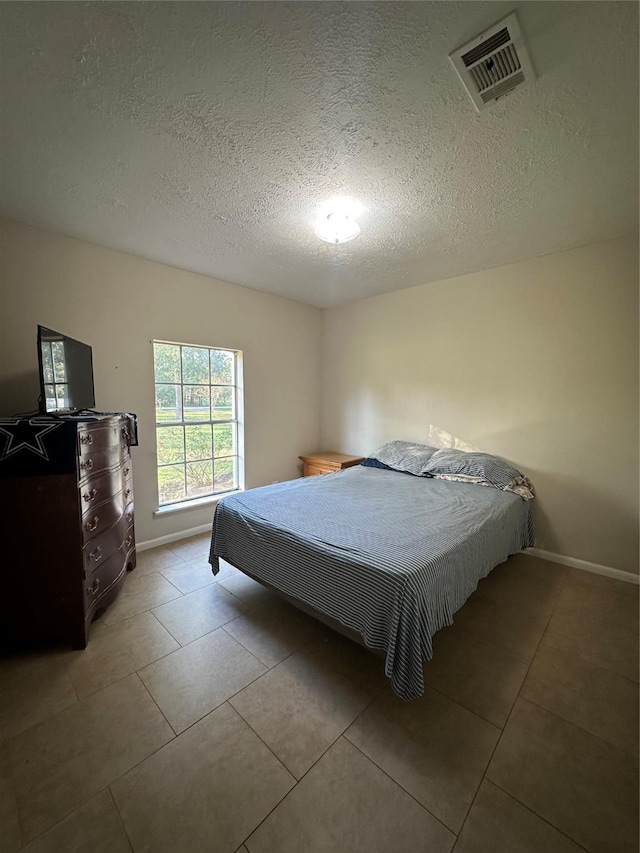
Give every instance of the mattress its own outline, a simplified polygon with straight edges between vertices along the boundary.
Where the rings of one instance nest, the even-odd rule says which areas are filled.
[[[446,481],[360,466],[332,474],[310,477],[233,494],[220,500],[215,511],[209,560],[215,575],[219,557],[294,599],[304,603],[361,638],[365,646],[384,655],[386,673],[395,692],[404,699],[418,698],[424,691],[422,663],[432,657],[432,638],[440,628],[452,624],[454,615],[493,567],[534,542],[531,503],[512,493],[473,484]]]

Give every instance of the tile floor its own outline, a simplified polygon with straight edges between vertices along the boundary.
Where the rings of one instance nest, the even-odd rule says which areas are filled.
[[[425,697],[405,704],[389,691],[379,658],[325,628],[226,564],[214,580],[207,563],[208,536],[144,552],[117,602],[92,627],[91,643],[83,653],[61,649],[0,661],[0,852],[54,853],[417,853],[618,853],[637,853],[638,763],[638,587],[518,555],[494,570],[456,617],[455,624],[436,635],[434,660],[425,666]]]

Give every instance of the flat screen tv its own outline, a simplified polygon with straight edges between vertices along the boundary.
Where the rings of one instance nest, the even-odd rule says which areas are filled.
[[[60,333],[39,325],[37,337],[40,389],[39,411],[43,414],[60,412],[67,413],[92,408],[95,404],[92,359],[92,350],[90,346]]]

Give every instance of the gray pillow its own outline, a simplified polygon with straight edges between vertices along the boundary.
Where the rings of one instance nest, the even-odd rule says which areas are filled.
[[[425,467],[437,448],[407,441],[396,440],[385,444],[369,455],[369,459],[375,460],[388,468],[420,476],[425,474]]]
[[[523,473],[499,457],[486,453],[473,451],[469,452],[448,448],[444,448],[439,450],[431,456],[426,465],[423,472],[437,478],[463,479],[469,482],[475,481],[484,485],[490,485],[502,490],[514,491],[526,499],[534,496],[533,486]]]

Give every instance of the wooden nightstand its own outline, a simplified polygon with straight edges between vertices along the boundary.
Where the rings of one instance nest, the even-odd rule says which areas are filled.
[[[364,457],[354,456],[332,452],[319,452],[308,455],[302,455],[298,457],[304,464],[303,476],[305,477],[320,474],[324,474],[333,472],[348,468],[356,465],[363,461]]]

